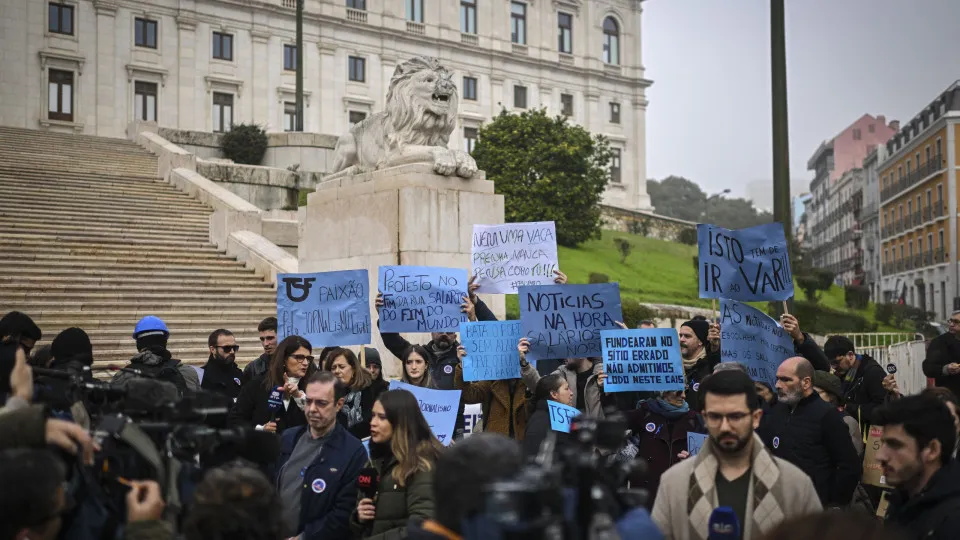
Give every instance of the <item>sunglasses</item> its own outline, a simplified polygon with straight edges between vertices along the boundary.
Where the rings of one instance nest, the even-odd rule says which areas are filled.
[[[315,357],[311,355],[294,354],[289,356],[298,362],[302,363],[306,362],[311,363],[314,361]]]
[[[239,347],[238,345],[235,345],[231,346],[219,346],[217,347],[227,352],[235,352],[239,351]]]

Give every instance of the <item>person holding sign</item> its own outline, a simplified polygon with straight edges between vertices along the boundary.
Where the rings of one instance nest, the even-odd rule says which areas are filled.
[[[573,394],[565,378],[557,373],[541,378],[538,382],[535,389],[532,407],[533,412],[529,419],[522,442],[523,454],[528,459],[536,456],[539,452],[542,444],[552,429],[548,401],[553,401],[573,407]],[[568,442],[569,433],[556,432],[556,449],[558,450]]]
[[[372,416],[373,405],[376,398],[376,388],[373,384],[372,375],[362,367],[354,352],[344,348],[336,348],[328,353],[324,366],[324,371],[332,372],[349,389],[337,420],[352,434],[359,439],[369,436],[369,423]]]
[[[714,368],[721,360],[719,327],[704,320],[693,319],[682,324],[678,332],[681,354],[685,377],[686,389],[686,399],[691,409],[699,412],[702,408],[700,393],[700,385],[705,378],[713,372]]]
[[[408,521],[412,518],[424,520],[433,518],[435,505],[433,494],[434,468],[444,446],[433,434],[414,395],[404,390],[390,390],[381,395],[374,405],[369,429],[371,438],[370,451],[371,463],[378,473],[379,481],[376,495],[370,497],[360,494],[356,509],[350,519],[355,538],[382,540],[406,538]]]
[[[573,394],[573,405],[579,410],[591,416],[598,418],[604,418],[604,408],[612,402],[609,395],[603,393],[602,384],[605,376],[603,372],[603,362],[598,358],[569,358],[552,373],[561,375],[567,382]],[[521,358],[521,367],[526,361],[526,355],[530,347],[528,338],[522,338],[518,346]],[[535,388],[540,376],[538,371],[534,370],[534,374],[524,378],[530,388]]]

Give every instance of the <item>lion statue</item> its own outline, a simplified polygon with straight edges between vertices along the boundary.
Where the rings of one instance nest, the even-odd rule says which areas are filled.
[[[348,133],[339,138],[336,149],[336,158],[332,173],[344,171],[363,172],[412,163],[431,163],[435,173],[446,176],[473,177],[478,169],[475,160],[466,152],[448,149],[449,138],[457,123],[458,91],[451,74],[436,58],[417,57],[398,65],[390,81],[385,109],[354,125]]]

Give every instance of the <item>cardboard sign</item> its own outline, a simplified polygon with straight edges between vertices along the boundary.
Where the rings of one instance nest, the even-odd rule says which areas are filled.
[[[703,223],[697,226],[699,253],[699,298],[725,298],[743,301],[787,300],[794,295],[793,277],[782,223],[771,223],[744,229],[731,230]]]
[[[417,399],[424,417],[434,435],[445,447],[451,444],[455,425],[459,410],[459,405],[461,394],[461,390],[439,390],[419,387],[407,384],[397,380],[390,380],[389,390],[405,390],[413,394]]]
[[[889,501],[888,496],[890,492],[888,491],[883,491],[882,495],[877,508],[876,516],[884,520],[886,517],[889,505]]]
[[[379,289],[383,296],[384,306],[380,311],[380,328],[382,332],[400,333],[407,332],[458,332],[460,324],[468,320],[461,307],[467,294],[468,281],[466,269],[408,266],[380,266],[379,271]]]
[[[572,420],[583,413],[576,408],[554,401],[549,400],[547,401],[551,423],[551,428],[555,431],[566,433],[570,433]]]
[[[883,426],[871,426],[869,432],[865,448],[863,463],[862,483],[878,487],[891,487],[885,481],[881,465],[876,459],[876,453],[880,448],[882,444]]]
[[[783,361],[795,355],[793,340],[778,322],[760,311],[748,305],[732,300],[720,299],[721,354],[723,362],[740,362],[746,366],[752,380],[767,383],[773,388],[776,384],[776,370]]]
[[[461,345],[466,349],[467,353],[462,362],[464,382],[493,380],[516,379],[521,377],[519,353],[517,346],[521,336],[520,321],[490,321],[488,322],[469,322],[461,325],[460,336]]]
[[[471,257],[473,274],[476,278],[480,293],[507,294],[516,294],[520,286],[553,284],[555,276],[554,272],[559,268],[555,227],[555,222],[512,223],[499,225],[474,225]]]
[[[622,314],[619,284],[605,284],[529,286],[520,288],[519,296],[522,332],[531,341],[527,361],[591,357],[601,357],[601,331],[619,329],[614,322],[622,320]]]
[[[687,450],[691,458],[692,457],[698,454],[709,435],[704,434],[688,432],[687,437]]]
[[[606,378],[603,390],[608,393],[634,391],[679,391],[685,388],[684,375],[677,331],[673,329],[636,329],[634,330],[613,330],[601,332],[602,356]]]
[[[358,345],[371,343],[371,323],[368,274],[366,269],[330,272],[287,274],[278,274],[277,279],[277,296],[278,342],[291,335],[298,335],[305,338],[315,347]]]

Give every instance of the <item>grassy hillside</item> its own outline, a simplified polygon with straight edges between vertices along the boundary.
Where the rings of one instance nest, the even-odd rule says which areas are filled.
[[[693,258],[697,252],[697,247],[629,234],[603,230],[602,238],[588,242],[575,249],[559,247],[560,266],[572,283],[588,283],[590,273],[606,274],[611,281],[619,282],[622,296],[632,298],[642,302],[704,307],[709,308],[712,302],[698,298],[696,270],[693,265]],[[826,307],[858,314],[873,322],[875,313],[872,304],[865,310],[849,310],[845,305],[843,288],[835,286],[823,295],[820,302]],[[632,244],[631,252],[623,264],[614,242],[615,238],[624,238]],[[509,314],[519,314],[519,308],[516,295],[507,295],[507,309]],[[881,325],[878,331],[899,331],[893,328]],[[756,303],[762,309],[766,307]]]

